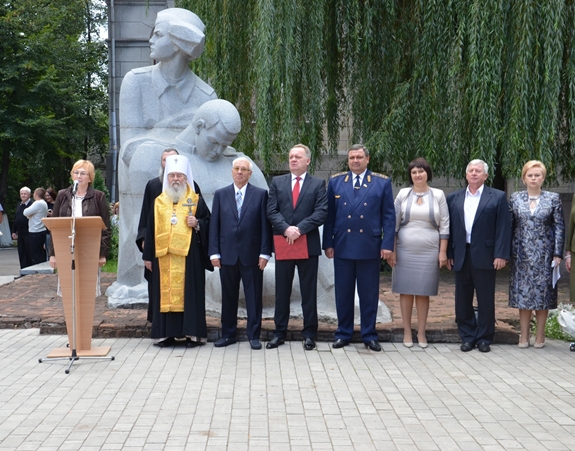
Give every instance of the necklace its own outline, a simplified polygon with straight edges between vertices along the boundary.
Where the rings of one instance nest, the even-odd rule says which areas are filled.
[[[532,210],[533,211],[536,207],[540,198],[540,195],[536,196],[529,196],[530,205],[530,210]]]
[[[424,203],[423,200],[423,196],[424,196],[428,193],[426,192],[421,193],[415,192],[414,193],[414,194],[417,198],[415,202],[417,205],[421,205]]]

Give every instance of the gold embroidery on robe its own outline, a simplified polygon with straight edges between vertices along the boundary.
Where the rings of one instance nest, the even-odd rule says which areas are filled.
[[[164,313],[173,312],[184,312],[185,280],[186,260],[192,240],[192,230],[187,224],[187,218],[188,214],[195,215],[199,196],[188,187],[187,193],[177,205],[164,193],[157,197],[154,204],[155,226],[155,251],[159,266],[160,276],[160,312]],[[174,209],[177,220],[175,226],[170,222]],[[193,205],[190,212],[190,207],[183,205],[188,203],[187,198],[192,198]]]

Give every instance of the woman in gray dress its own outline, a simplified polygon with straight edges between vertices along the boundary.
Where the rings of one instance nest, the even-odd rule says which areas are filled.
[[[546,174],[546,167],[541,161],[532,160],[525,164],[522,171],[522,178],[527,190],[513,193],[510,199],[512,226],[511,268],[509,296],[509,307],[519,308],[521,335],[518,348],[529,348],[530,320],[534,309],[537,323],[537,331],[534,348],[542,348],[545,344],[545,325],[549,309],[557,308],[557,288],[553,284],[553,268],[560,265],[563,250],[565,229],[562,206],[559,194],[541,190]]]
[[[411,323],[414,300],[416,306],[418,321],[418,331],[417,336],[420,347],[427,348],[427,341],[425,333],[429,306],[429,296],[438,295],[439,269],[447,263],[446,251],[449,234],[449,214],[445,196],[442,190],[429,187],[428,183],[433,179],[430,164],[424,158],[417,158],[408,165],[408,176],[411,187],[401,189],[395,200],[396,224],[396,241],[394,254],[388,261],[393,268],[392,279],[392,292],[400,294],[400,304],[404,330],[404,346],[413,347]]]

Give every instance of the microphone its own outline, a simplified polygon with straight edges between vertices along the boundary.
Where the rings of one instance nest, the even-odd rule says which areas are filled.
[[[76,195],[78,188],[78,180],[76,180],[73,182],[72,193],[74,195]]]

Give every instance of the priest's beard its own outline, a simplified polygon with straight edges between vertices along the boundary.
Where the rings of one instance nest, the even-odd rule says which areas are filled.
[[[187,191],[187,182],[180,183],[179,181],[175,180],[166,189],[166,193],[171,200],[175,203],[179,203],[180,200],[184,198]]]

